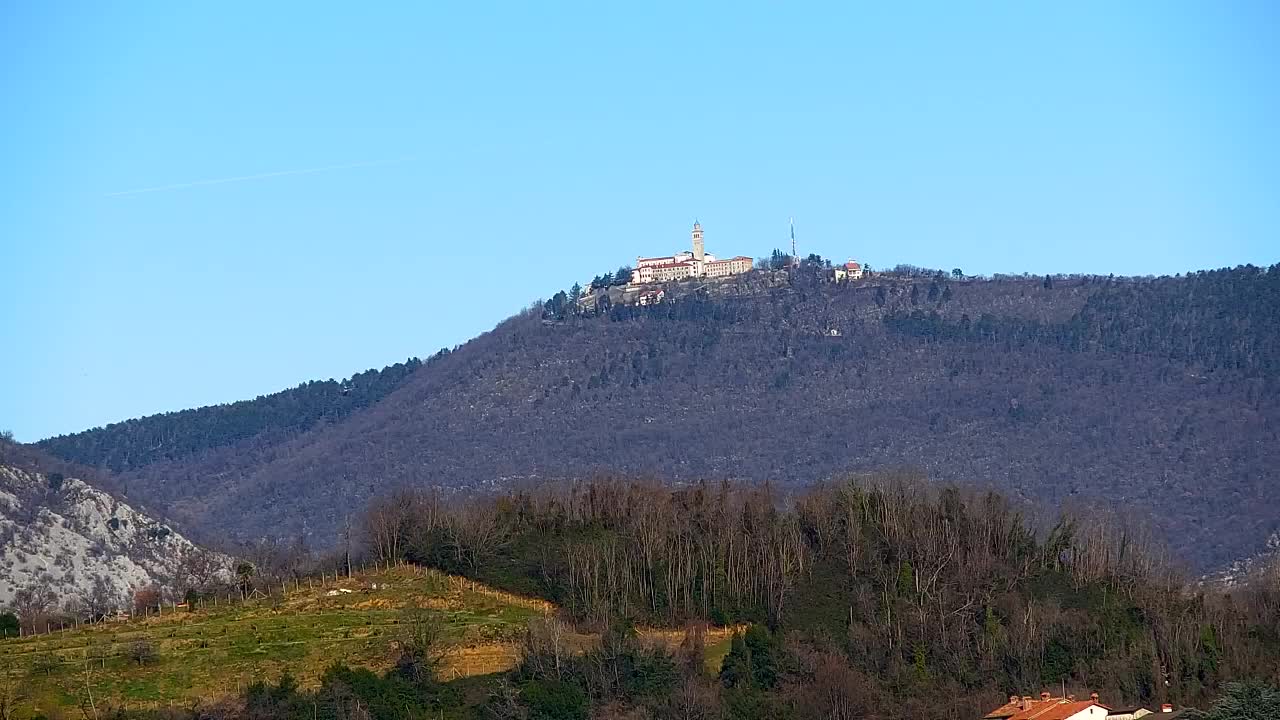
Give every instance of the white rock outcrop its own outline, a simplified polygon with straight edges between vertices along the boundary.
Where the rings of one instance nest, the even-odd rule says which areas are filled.
[[[0,607],[13,606],[16,595],[26,588],[40,591],[59,608],[93,608],[99,611],[126,606],[135,591],[155,585],[171,591],[193,581],[193,574],[206,575],[195,582],[226,576],[226,558],[199,548],[172,529],[110,495],[79,480],[0,466]]]

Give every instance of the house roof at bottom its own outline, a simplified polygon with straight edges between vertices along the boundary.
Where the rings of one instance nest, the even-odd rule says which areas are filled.
[[[1021,699],[1016,699],[994,710],[984,716],[983,720],[1005,720],[1021,712]]]
[[[1091,700],[1081,701],[1067,701],[1060,699],[1045,701],[1034,701],[1029,709],[1020,712],[1008,718],[1008,720],[1066,720],[1074,715],[1087,709],[1092,706],[1096,706],[1106,709],[1106,706]]]

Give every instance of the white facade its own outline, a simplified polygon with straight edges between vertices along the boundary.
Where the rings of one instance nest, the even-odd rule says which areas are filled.
[[[669,282],[699,277],[716,278],[725,277],[751,271],[754,261],[745,255],[719,261],[713,254],[705,252],[703,244],[703,232],[699,223],[695,223],[692,234],[694,250],[676,253],[671,256],[653,257],[638,257],[630,279],[631,284],[643,284]]]

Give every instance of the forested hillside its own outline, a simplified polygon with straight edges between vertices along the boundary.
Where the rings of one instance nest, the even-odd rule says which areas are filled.
[[[1257,551],[1280,524],[1274,501],[1280,459],[1280,405],[1276,371],[1280,346],[1280,268],[1243,267],[1173,278],[1015,277],[968,279],[912,270],[851,283],[821,283],[812,263],[779,280],[758,273],[698,290],[674,288],[675,301],[644,308],[615,306],[605,314],[549,320],[527,311],[424,367],[375,405],[278,442],[251,440],[139,466],[118,479],[205,538],[308,534],[317,546],[333,542],[349,510],[391,486],[482,488],[549,478],[580,478],[607,469],[683,482],[729,478],[802,485],[846,471],[911,466],[935,480],[990,484],[1020,505],[1114,508],[1169,542],[1180,558],[1203,570]],[[101,457],[118,457],[104,441]]]
[[[662,669],[661,658],[636,658],[620,684],[600,670],[625,662],[627,644],[562,666],[555,634],[534,634],[527,642],[511,695],[533,707],[550,687],[564,684],[598,709],[612,703],[649,708],[653,717],[804,718],[979,718],[1013,692],[1065,687],[1083,697],[1095,690],[1113,707],[1139,704],[1207,707],[1230,681],[1280,683],[1280,565],[1227,596],[1191,590],[1119,516],[1062,516],[1042,532],[1001,496],[926,485],[906,473],[844,478],[793,496],[787,504],[769,487],[704,482],[677,490],[652,483],[607,479],[486,498],[449,510],[432,494],[401,492],[374,502],[364,522],[383,560],[407,559],[553,600],[571,621],[615,628],[620,620],[648,624],[751,623],[746,636],[735,641],[715,683]],[[697,710],[682,712],[666,704],[673,697]]]
[[[254,437],[264,442],[280,441],[323,422],[333,422],[376,403],[397,387],[422,364],[416,357],[379,370],[371,369],[342,381],[310,381],[291,389],[250,400],[161,414],[110,424],[104,427],[47,439],[37,444],[44,449],[72,462],[123,471],[164,460],[175,460],[209,449],[231,445]]]

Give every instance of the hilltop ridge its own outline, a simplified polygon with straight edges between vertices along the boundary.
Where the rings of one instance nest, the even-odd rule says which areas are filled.
[[[679,481],[736,478],[794,486],[853,471],[911,465],[936,480],[995,486],[1027,506],[1108,505],[1168,540],[1193,567],[1210,568],[1257,552],[1280,523],[1269,502],[1280,453],[1280,404],[1276,381],[1280,350],[1280,268],[1243,267],[1170,278],[1119,279],[1091,276],[964,278],[909,267],[852,283],[828,283],[812,264],[790,270],[750,272],[712,284],[675,283],[663,302],[645,307],[616,305],[546,323],[540,309],[522,313],[409,374],[381,400],[336,421],[293,433],[265,434],[132,469],[116,479],[203,537],[311,534],[318,543],[332,542],[347,513],[388,487],[425,485],[472,490],[615,470]],[[1224,502],[1239,509],[1231,519],[1214,510]]]

